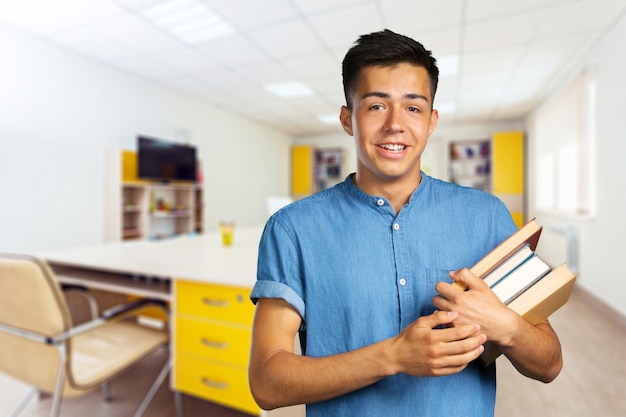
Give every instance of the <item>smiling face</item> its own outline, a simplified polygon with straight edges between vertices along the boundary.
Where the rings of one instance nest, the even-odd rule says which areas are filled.
[[[428,75],[425,68],[407,63],[402,63],[395,66],[377,66],[367,67],[362,70],[358,86],[352,95],[352,111],[344,106],[341,110],[340,119],[344,130],[354,138],[357,152],[357,185],[368,194],[385,195],[382,191],[402,187],[409,193],[415,189],[421,180],[420,167],[420,158],[429,137],[437,123],[438,117],[437,110],[432,110],[432,101]]]

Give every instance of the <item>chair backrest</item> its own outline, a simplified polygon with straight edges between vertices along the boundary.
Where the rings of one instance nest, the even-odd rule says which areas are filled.
[[[56,335],[70,329],[72,325],[69,311],[58,283],[53,273],[46,263],[34,257],[22,255],[0,253],[0,323],[34,333],[50,336]],[[0,330],[0,370],[16,378],[45,391],[52,392],[59,363],[59,356],[57,348],[46,344],[6,333]],[[67,355],[69,356],[70,343],[66,342]]]

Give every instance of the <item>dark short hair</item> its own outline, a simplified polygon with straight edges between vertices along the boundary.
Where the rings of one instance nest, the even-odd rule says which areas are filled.
[[[362,70],[367,67],[376,66],[395,66],[401,63],[407,63],[423,67],[427,70],[431,92],[431,106],[433,102],[438,85],[439,71],[431,51],[425,49],[422,44],[406,36],[395,33],[385,28],[385,30],[360,36],[345,56],[342,65],[343,88],[347,107],[352,108],[351,94],[357,89]]]

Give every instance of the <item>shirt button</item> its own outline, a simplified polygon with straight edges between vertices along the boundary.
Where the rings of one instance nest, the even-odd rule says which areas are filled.
[[[397,231],[398,230],[400,229],[400,225],[397,223],[396,223],[393,225],[393,229]]]
[[[399,281],[400,285],[403,286],[406,284],[406,280],[403,278],[402,277]]]
[[[377,201],[377,205],[379,206],[383,206],[385,203],[383,199],[378,199]]]

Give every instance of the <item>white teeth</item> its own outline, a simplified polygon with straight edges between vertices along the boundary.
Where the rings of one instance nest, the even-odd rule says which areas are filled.
[[[393,151],[401,151],[405,149],[405,145],[397,144],[381,144],[383,145],[378,145],[382,148]]]

